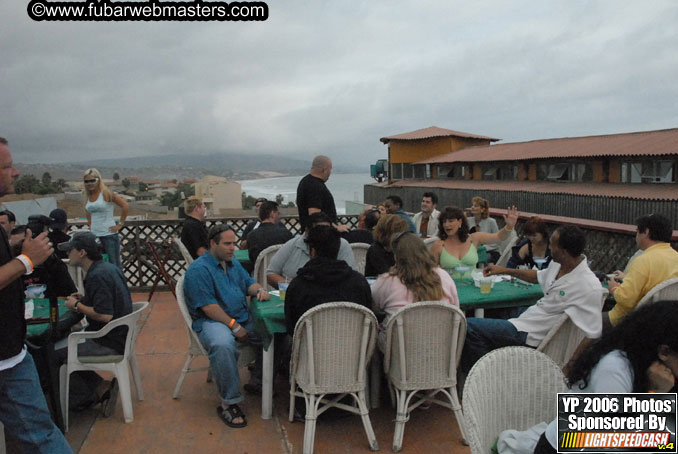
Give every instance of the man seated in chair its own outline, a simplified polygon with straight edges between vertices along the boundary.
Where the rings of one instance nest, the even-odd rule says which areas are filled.
[[[132,300],[122,269],[103,260],[101,244],[95,235],[90,232],[75,232],[69,242],[59,244],[58,249],[67,252],[71,264],[83,268],[86,273],[84,281],[84,295],[75,293],[67,298],[65,305],[71,310],[84,314],[88,322],[87,331],[97,331],[105,327],[106,323],[132,313]],[[98,403],[102,403],[102,413],[104,417],[110,416],[115,409],[118,391],[116,378],[110,382],[104,381],[95,371],[77,371],[71,375],[69,389],[69,407],[77,411]],[[127,327],[122,326],[116,328],[101,338],[89,339],[78,345],[78,356],[103,356],[124,354]],[[65,362],[67,358],[67,347],[56,351],[58,358]]]
[[[250,262],[253,268],[260,253],[268,247],[279,244],[283,244],[294,237],[286,228],[279,223],[280,217],[280,213],[278,203],[271,201],[265,201],[260,205],[259,212],[260,226],[249,234],[247,238],[247,242]]]
[[[218,416],[230,427],[239,428],[247,425],[244,414],[238,405],[244,398],[241,392],[238,364],[239,351],[237,343],[247,341],[257,348],[257,359],[249,384],[245,386],[245,390],[251,393],[261,393],[261,342],[254,334],[254,323],[247,304],[247,296],[255,297],[261,301],[270,299],[269,294],[249,275],[238,261],[233,259],[235,249],[236,235],[231,226],[226,224],[212,226],[208,234],[209,249],[188,268],[184,282],[184,290],[187,306],[193,320],[192,328],[197,333],[201,343],[207,351],[213,376],[219,391],[221,404],[217,409]]]
[[[310,250],[307,241],[307,232],[314,227],[320,225],[332,226],[331,218],[321,212],[316,212],[308,215],[304,234],[296,236],[285,243],[276,253],[271,260],[266,271],[267,280],[270,285],[277,288],[279,283],[288,279],[292,279],[297,276],[297,271],[302,267],[311,259]],[[338,259],[346,262],[351,268],[356,269],[355,259],[351,248],[346,240],[341,239],[338,255]]]
[[[285,315],[288,334],[293,335],[296,322],[306,311],[318,305],[329,302],[343,301],[356,303],[364,306],[371,310],[372,306],[372,297],[370,287],[364,276],[350,267],[345,261],[337,259],[341,243],[339,231],[330,226],[317,226],[309,229],[307,241],[311,254],[311,260],[298,270],[298,274],[291,282],[287,290],[285,300]]]
[[[669,219],[659,214],[653,214],[646,216],[642,216],[636,222],[637,230],[635,239],[639,250],[644,251],[629,266],[621,284],[616,281],[614,277],[609,280],[608,287],[616,302],[615,306],[608,312],[604,314],[603,322],[606,329],[616,325],[622,318],[635,309],[639,301],[654,287],[664,281],[678,276],[678,253],[670,245],[673,232],[673,228]]]
[[[510,345],[522,345],[536,348],[541,342],[563,313],[567,314],[574,324],[585,333],[586,337],[594,339],[600,336],[602,328],[601,303],[602,297],[602,286],[588,266],[586,257],[583,253],[586,243],[585,233],[576,226],[565,226],[557,229],[552,235],[550,241],[552,261],[546,270],[522,270],[490,265],[484,269],[484,274],[488,276],[506,274],[528,282],[540,284],[545,295],[534,305],[530,307],[518,317],[507,320],[478,318],[467,318],[467,334],[463,349],[461,364],[462,373],[467,374],[475,362],[491,350]]]

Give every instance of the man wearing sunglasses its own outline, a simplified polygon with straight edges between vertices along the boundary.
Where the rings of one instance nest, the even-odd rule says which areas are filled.
[[[184,289],[187,305],[193,321],[192,328],[197,333],[203,346],[207,350],[212,372],[220,394],[221,404],[217,409],[218,415],[227,426],[235,428],[245,427],[247,423],[245,416],[238,404],[244,400],[241,390],[238,363],[239,350],[237,343],[246,341],[253,345],[257,351],[257,359],[249,384],[245,386],[246,391],[254,393],[261,389],[261,341],[253,334],[254,325],[247,303],[247,296],[255,297],[261,301],[268,300],[271,296],[247,272],[238,261],[233,259],[235,248],[236,236],[231,226],[223,223],[212,227],[208,233],[209,249],[196,260],[188,269],[185,276]]]

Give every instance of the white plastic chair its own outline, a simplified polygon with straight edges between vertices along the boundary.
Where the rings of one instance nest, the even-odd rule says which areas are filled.
[[[678,278],[671,278],[658,284],[654,287],[640,300],[636,306],[636,309],[642,305],[663,300],[678,300]]]
[[[366,366],[374,350],[377,325],[376,316],[368,309],[355,303],[341,302],[320,304],[305,312],[295,325],[291,365],[290,407],[289,420],[293,422],[295,396],[304,396],[306,404],[306,415],[303,448],[303,454],[313,453],[316,421],[317,417],[329,408],[336,407],[360,415],[365,429],[371,450],[378,450],[378,444],[370,420],[365,395],[367,377]],[[339,402],[343,397],[350,394],[354,399],[356,405],[352,406]],[[340,394],[330,400],[324,398],[326,394]]]
[[[173,242],[182,256],[185,262],[185,269],[192,264],[194,260],[193,258],[179,237],[176,236],[172,238]]]
[[[273,245],[266,248],[259,254],[255,263],[253,274],[254,279],[267,290],[272,290],[273,288],[267,283],[266,270],[270,263],[271,259],[275,254],[283,245],[278,243],[277,245]]]
[[[573,323],[567,314],[563,313],[555,324],[540,343],[537,350],[547,355],[557,364],[562,368],[570,359],[578,347],[585,337],[585,333]],[[601,310],[608,294],[608,289],[602,289]]]
[[[464,439],[465,433],[462,413],[457,391],[457,371],[466,334],[466,319],[459,309],[446,303],[436,302],[417,302],[404,307],[394,314],[387,324],[384,357],[384,369],[390,385],[396,394],[397,409],[395,430],[393,440],[393,451],[398,452],[402,447],[405,424],[409,419],[409,412],[427,401],[452,409]],[[436,399],[437,393],[442,393],[447,400]],[[422,390],[424,394],[416,394]]]
[[[467,435],[472,454],[488,454],[501,432],[508,429],[525,430],[541,422],[551,422],[556,416],[556,393],[567,391],[564,377],[559,366],[546,355],[529,347],[505,347],[493,351],[482,357],[472,368],[466,380],[463,392],[463,410]]]
[[[508,239],[500,243],[500,250],[502,251],[500,257],[495,265],[505,267],[512,254],[512,249],[518,241],[518,237],[514,230],[512,230]]]
[[[356,271],[364,275],[366,263],[366,256],[370,245],[366,243],[351,243],[350,245],[353,253],[356,266]]]
[[[135,344],[138,332],[137,323],[143,310],[148,306],[149,302],[135,302],[131,313],[109,322],[101,329],[95,332],[88,331],[71,333],[68,338],[68,353],[67,362],[60,367],[60,393],[62,412],[64,424],[64,432],[68,432],[68,413],[69,379],[72,372],[83,370],[95,371],[100,370],[113,372],[117,378],[125,422],[130,424],[133,420],[133,411],[129,371],[130,367],[137,391],[137,397],[141,402],[144,398],[141,383],[141,377],[139,372],[135,354]],[[120,355],[92,356],[77,356],[77,345],[81,339],[93,339],[103,337],[116,327],[127,326],[128,330],[125,341],[124,353]]]
[[[191,372],[208,371],[207,382],[211,381],[211,370],[209,366],[197,368],[191,368],[190,366],[194,358],[201,355],[207,356],[207,353],[200,342],[196,332],[192,328],[192,319],[186,305],[184,291],[184,276],[182,275],[178,280],[176,287],[176,297],[179,309],[184,320],[187,331],[189,345],[188,350],[187,358],[176,385],[172,397],[177,399],[186,374]]]
[[[61,259],[67,266],[68,271],[70,276],[74,283],[79,293],[84,294],[84,277],[83,268],[79,266],[71,265],[70,263],[70,259]]]
[[[0,424],[0,454],[6,454],[5,440],[4,431],[4,426],[1,421]]]

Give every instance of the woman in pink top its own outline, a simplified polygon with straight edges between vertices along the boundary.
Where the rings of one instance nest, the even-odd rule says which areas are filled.
[[[397,310],[411,303],[422,301],[442,301],[458,307],[459,303],[455,284],[447,272],[439,267],[427,249],[422,239],[410,232],[394,234],[390,243],[395,256],[395,264],[388,273],[380,275],[371,288],[375,312],[380,311],[386,312],[386,317],[383,321],[381,327],[385,327],[389,319]]]

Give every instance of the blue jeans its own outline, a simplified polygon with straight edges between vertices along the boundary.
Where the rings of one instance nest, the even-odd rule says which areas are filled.
[[[208,355],[213,376],[218,388],[222,403],[226,405],[238,404],[244,400],[241,390],[241,385],[238,367],[239,347],[235,337],[230,328],[222,323],[210,319],[203,322],[202,329],[198,334],[200,340]],[[245,323],[241,324],[248,332],[248,342],[256,348],[256,361],[251,381],[254,385],[261,383],[262,363],[261,340],[254,334],[254,324],[251,318]]]
[[[467,374],[475,363],[484,355],[495,349],[508,346],[524,346],[527,336],[527,332],[519,332],[514,325],[507,320],[499,319],[477,318],[467,318],[467,334],[463,349],[461,361],[461,371]]]
[[[60,454],[73,452],[63,435],[52,421],[39,380],[32,356],[27,352],[25,358],[18,364],[12,368],[0,371],[0,419],[9,433],[19,442],[23,452]]]
[[[101,242],[105,252],[109,257],[109,262],[117,266],[122,270],[121,251],[121,244],[119,235],[116,232],[115,234],[97,237]]]

